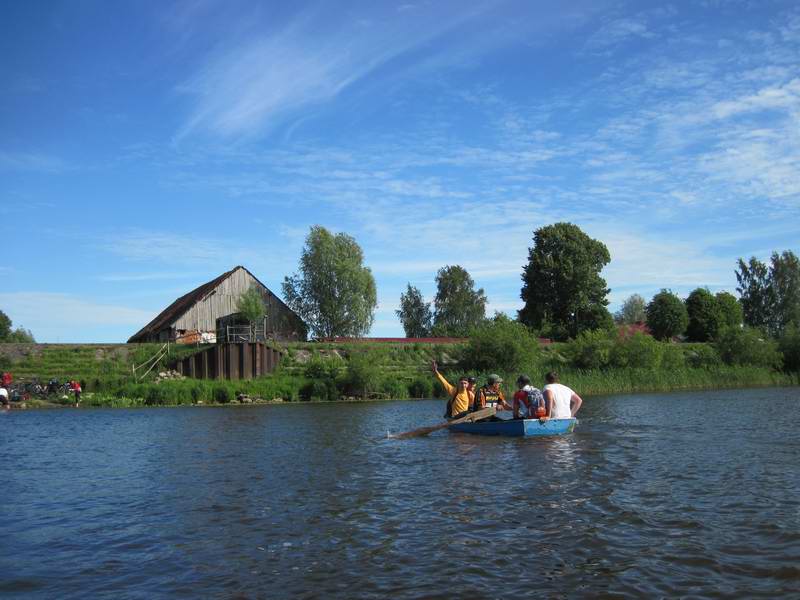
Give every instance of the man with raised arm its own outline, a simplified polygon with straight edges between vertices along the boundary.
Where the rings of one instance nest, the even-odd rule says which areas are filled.
[[[473,393],[469,391],[469,383],[467,377],[461,377],[458,381],[458,385],[454,386],[448,382],[444,376],[439,372],[437,363],[433,360],[432,365],[432,371],[441,383],[450,399],[448,402],[445,417],[455,419],[467,414],[474,399]]]
[[[545,377],[547,384],[544,386],[543,391],[548,411],[547,417],[554,419],[565,419],[574,417],[581,407],[583,401],[581,397],[570,388],[559,383],[559,378],[557,373],[552,371],[547,373]]]

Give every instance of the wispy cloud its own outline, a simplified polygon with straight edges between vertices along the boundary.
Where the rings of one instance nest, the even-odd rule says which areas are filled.
[[[786,84],[762,89],[756,93],[732,100],[724,100],[716,103],[710,108],[713,116],[720,119],[725,119],[739,114],[770,110],[788,111],[800,115],[800,79],[793,79]]]
[[[58,157],[38,153],[4,152],[0,151],[0,170],[11,170],[28,171],[48,173],[62,173],[72,168],[67,162]]]
[[[219,254],[219,244],[202,235],[195,236],[139,230],[119,232],[112,236],[106,236],[103,246],[106,250],[130,260],[141,261],[156,261],[164,263],[200,263],[215,260]]]
[[[648,27],[646,20],[640,16],[635,18],[622,18],[614,20],[604,25],[588,38],[585,44],[585,49],[591,51],[606,50],[610,47],[614,46],[632,38],[651,38],[656,36]]]
[[[308,11],[265,34],[252,35],[236,45],[214,53],[194,75],[178,87],[180,91],[194,98],[195,106],[188,121],[177,135],[178,140],[196,131],[208,131],[225,137],[248,137],[276,126],[281,120],[324,103],[388,62],[423,45],[482,11],[482,2],[466,9],[462,6],[456,11],[430,4],[424,11],[409,10],[390,16],[374,8],[355,19],[346,11]]]

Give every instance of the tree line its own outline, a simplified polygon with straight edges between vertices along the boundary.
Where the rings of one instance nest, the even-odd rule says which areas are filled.
[[[754,258],[738,260],[736,272],[738,298],[727,292],[713,293],[699,286],[684,300],[664,288],[648,302],[639,294],[631,295],[613,317],[607,309],[610,290],[600,273],[612,258],[607,247],[571,223],[557,223],[534,230],[527,264],[522,267],[520,296],[524,304],[515,319],[534,335],[565,342],[589,331],[612,331],[616,324],[644,324],[659,341],[679,337],[689,341],[706,342],[744,326],[776,339],[800,337],[800,261],[792,251],[774,252],[768,264]],[[287,305],[302,318],[315,338],[366,336],[372,326],[377,305],[377,287],[371,270],[364,265],[364,253],[354,238],[344,233],[333,234],[322,226],[312,226],[304,244],[297,273],[284,278],[282,289]],[[420,290],[408,283],[396,312],[408,337],[465,337],[487,322],[487,296],[461,265],[445,265],[435,275],[436,293],[432,301],[427,303]],[[14,330],[10,319],[0,310],[0,341],[33,341],[32,333],[20,327]],[[251,322],[262,318],[264,308],[255,292],[240,299],[238,308]]]
[[[665,288],[648,301],[637,293],[629,297],[614,316],[608,311],[608,287],[600,272],[612,259],[605,243],[591,238],[573,223],[557,223],[534,230],[527,264],[522,267],[520,296],[524,303],[515,320],[533,334],[559,341],[573,340],[586,331],[613,331],[618,325],[638,323],[646,327],[658,341],[679,338],[694,342],[714,341],[727,333],[752,328],[757,335],[779,339],[795,336],[800,325],[800,262],[792,251],[774,252],[768,264],[754,258],[738,260],[736,272],[738,298],[727,291],[714,294],[701,286],[691,292],[685,300]],[[284,279],[283,289],[287,304],[305,320],[315,337],[364,336],[372,326],[377,300],[375,280],[369,268],[363,265],[363,252],[354,239],[345,233],[333,234],[315,225],[307,237],[297,273]],[[464,337],[491,320],[486,317],[487,296],[461,265],[445,265],[435,274],[436,292],[432,301],[426,301],[420,289],[408,283],[396,312],[407,337]]]

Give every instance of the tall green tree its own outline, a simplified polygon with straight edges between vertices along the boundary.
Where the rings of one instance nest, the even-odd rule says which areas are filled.
[[[361,336],[368,332],[374,320],[374,312],[377,305],[376,283],[370,269],[363,265],[363,251],[352,237],[343,233],[334,235],[322,226],[314,226],[307,237],[300,260],[299,273],[285,277],[282,287],[287,304],[304,320],[316,337]]]
[[[722,326],[726,328],[731,327],[740,327],[743,322],[743,314],[742,307],[738,299],[731,293],[723,291],[716,294],[716,298],[719,308],[722,320]]]
[[[6,341],[10,335],[12,331],[12,320],[0,309],[0,341]]]
[[[529,249],[529,261],[523,270],[521,297],[525,304],[519,312],[519,319],[527,326],[557,339],[573,338],[582,331],[606,327],[611,323],[611,317],[606,308],[608,301],[606,297],[610,291],[600,273],[604,266],[610,262],[610,253],[603,243],[588,236],[576,225],[569,223],[557,223],[535,230],[533,240],[533,247]]]
[[[407,337],[427,337],[431,333],[433,315],[432,314],[430,303],[425,302],[420,290],[408,283],[406,292],[401,294],[400,301],[400,309],[396,313],[402,324]]]
[[[437,291],[434,301],[434,310],[433,333],[439,336],[466,336],[484,321],[487,299],[483,289],[476,289],[473,279],[463,267],[456,265],[442,267],[436,274]]]
[[[740,258],[738,262],[738,268],[735,272],[738,284],[737,289],[740,295],[743,311],[744,321],[747,325],[767,331],[771,329],[771,322],[775,304],[774,293],[771,283],[770,271],[766,264],[751,256],[747,264]]]
[[[28,330],[21,326],[14,329],[12,329],[12,320],[0,309],[0,343],[34,343],[35,341],[34,337],[30,330]]]
[[[769,266],[752,256],[746,264],[740,257],[736,274],[745,323],[750,326],[762,329],[777,338],[791,322],[800,322],[800,260],[791,250],[782,253],[773,252]]]
[[[252,285],[238,299],[236,305],[236,309],[249,323],[253,324],[261,322],[266,314],[266,306],[263,298],[256,286]]]
[[[669,290],[663,289],[655,295],[646,308],[647,325],[655,338],[661,340],[667,340],[684,333],[688,324],[688,316],[686,307],[683,301]]]
[[[623,303],[620,309],[615,315],[615,321],[620,324],[630,325],[638,323],[644,323],[646,319],[646,301],[640,294],[631,294]]]
[[[723,315],[716,297],[706,288],[697,288],[690,293],[685,302],[688,316],[688,322],[686,332],[689,341],[696,342],[705,342],[715,339],[718,335],[723,325]]]
[[[774,326],[773,334],[779,337],[790,323],[800,324],[800,260],[792,251],[785,251],[780,254],[773,253],[771,259],[771,283],[774,290],[775,305]]]

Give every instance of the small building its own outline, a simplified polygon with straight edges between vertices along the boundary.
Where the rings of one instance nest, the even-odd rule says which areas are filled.
[[[259,324],[264,338],[282,341],[306,341],[307,327],[300,317],[243,266],[237,267],[200,286],[176,300],[127,341],[132,343],[169,341],[179,343],[215,343],[217,339],[218,323],[225,321],[237,313],[237,304],[240,296],[252,286],[258,290],[264,299],[266,314],[263,324]]]

